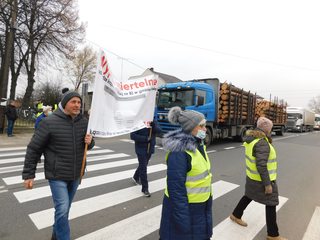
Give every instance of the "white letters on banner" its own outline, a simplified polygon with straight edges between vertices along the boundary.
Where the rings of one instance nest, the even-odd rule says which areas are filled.
[[[144,122],[153,120],[154,115],[156,94],[158,83],[158,76],[154,74],[139,77],[131,80],[123,81],[117,81],[112,75],[105,53],[101,51],[97,68],[92,102],[88,127],[88,132],[94,136],[99,137],[113,137],[129,133],[145,127]]]

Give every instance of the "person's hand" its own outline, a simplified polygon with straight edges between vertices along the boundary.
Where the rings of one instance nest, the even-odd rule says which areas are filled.
[[[92,135],[88,134],[86,134],[85,139],[85,143],[89,145],[91,143],[92,139]]]
[[[24,187],[27,189],[32,189],[33,187],[34,179],[28,179],[24,181]]]
[[[272,194],[272,185],[271,184],[266,186],[265,187],[265,194]]]

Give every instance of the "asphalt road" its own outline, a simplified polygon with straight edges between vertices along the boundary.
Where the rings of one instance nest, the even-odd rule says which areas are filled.
[[[141,195],[139,186],[134,186],[130,179],[137,162],[133,144],[126,135],[118,138],[108,139],[97,139],[96,144],[99,148],[93,150],[89,156],[88,170],[81,186],[76,195],[70,215],[71,219],[72,239],[132,239],[158,239],[159,217],[161,210],[165,173],[165,152],[159,145],[149,165],[148,176],[150,184],[151,198],[146,198]],[[313,214],[317,217],[315,210],[320,207],[320,193],[318,189],[320,162],[319,156],[320,144],[320,132],[302,134],[288,133],[283,137],[274,137],[274,144],[277,150],[279,165],[278,183],[281,200],[281,204],[278,208],[278,223],[281,235],[293,240],[302,240],[311,219],[318,224],[312,234],[319,234],[320,218],[312,218]],[[0,239],[6,240],[23,239],[50,239],[51,235],[52,213],[52,201],[48,189],[47,183],[39,173],[33,192],[27,191],[22,188],[21,169],[23,162],[24,148],[9,146],[0,146]],[[216,198],[213,205],[214,227],[214,239],[253,239],[257,240],[266,238],[266,232],[264,216],[264,208],[258,204],[252,204],[244,217],[249,224],[248,228],[240,228],[229,220],[228,216],[244,193],[245,173],[244,150],[240,142],[222,141],[213,144],[207,150],[212,163],[213,170],[214,194]],[[307,236],[304,240],[320,239],[320,234],[312,238]],[[40,174],[43,170],[41,163],[37,169]]]

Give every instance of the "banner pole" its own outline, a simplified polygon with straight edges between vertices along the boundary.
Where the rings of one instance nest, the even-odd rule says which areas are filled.
[[[84,170],[86,161],[87,150],[88,148],[88,144],[85,144],[84,154],[83,156],[82,165],[81,169],[80,176],[79,184],[81,184],[82,178],[84,174]]]

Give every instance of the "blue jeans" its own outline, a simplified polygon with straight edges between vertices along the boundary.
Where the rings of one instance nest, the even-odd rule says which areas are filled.
[[[73,198],[75,194],[79,184],[79,179],[73,181],[53,180],[49,180],[49,183],[51,191],[54,204],[55,212],[53,229],[53,233],[56,237],[57,240],[70,240],[70,230],[68,216],[69,218],[69,212]]]
[[[147,191],[148,191],[148,187],[147,172],[147,166],[150,159],[151,158],[151,154],[137,154],[139,163],[138,168],[137,168],[133,177],[137,180],[140,180],[140,182],[142,186],[142,192]]]
[[[10,136],[13,134],[13,128],[15,120],[8,120],[7,131],[7,135]]]

